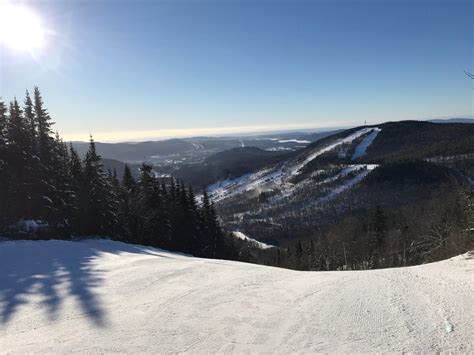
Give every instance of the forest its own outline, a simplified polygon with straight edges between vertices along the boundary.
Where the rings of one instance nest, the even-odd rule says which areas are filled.
[[[82,159],[71,145],[64,143],[58,133],[53,134],[51,118],[43,102],[40,91],[36,86],[32,98],[27,90],[23,105],[15,98],[8,106],[0,100],[0,234],[19,239],[71,239],[83,237],[105,237],[126,242],[148,245],[205,257],[226,257],[225,246],[222,231],[213,204],[205,194],[199,204],[191,188],[174,179],[159,179],[154,176],[151,165],[143,164],[139,179],[134,179],[128,166],[120,177],[113,171],[106,171],[96,150],[95,143],[91,135],[88,151]]]

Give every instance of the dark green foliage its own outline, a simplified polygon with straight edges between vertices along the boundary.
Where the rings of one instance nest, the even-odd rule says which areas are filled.
[[[129,167],[125,167],[121,182],[117,174],[105,171],[101,158],[97,153],[95,143],[91,136],[87,154],[82,162],[72,145],[68,148],[58,135],[52,136],[50,116],[44,106],[40,91],[35,87],[33,101],[27,92],[23,110],[15,98],[7,111],[6,105],[0,101],[0,231],[22,238],[69,238],[73,236],[103,236],[134,243],[139,243],[209,257],[224,257],[232,254],[228,245],[223,242],[223,236],[214,207],[206,195],[203,204],[199,206],[192,190],[180,182],[156,178],[151,166],[143,164],[139,178],[136,182]],[[31,231],[23,230],[15,224],[26,219],[41,223],[46,228]]]
[[[410,159],[421,159],[439,156],[451,156],[469,153],[474,150],[474,124],[451,123],[441,124],[419,121],[404,121],[403,124],[396,122],[391,122],[377,126],[383,129],[374,141],[369,147],[363,160],[383,162]]]
[[[373,186],[381,183],[393,186],[401,186],[409,184],[425,185],[429,185],[446,183],[454,179],[453,170],[440,166],[439,165],[421,160],[404,160],[406,161],[393,162],[385,164],[374,171],[368,176],[365,182],[368,186]]]

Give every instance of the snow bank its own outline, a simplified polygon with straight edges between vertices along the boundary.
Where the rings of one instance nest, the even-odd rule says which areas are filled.
[[[42,229],[46,229],[48,228],[48,224],[42,221],[31,220],[23,219],[22,219],[18,221],[18,222],[11,226],[11,228],[18,231],[27,233],[31,232],[35,232]]]
[[[0,242],[0,348],[2,353],[68,353],[74,351],[93,353],[113,352],[142,353],[242,353],[389,352],[473,352],[474,333],[472,296],[474,291],[472,280],[474,260],[461,256],[445,261],[416,267],[370,271],[336,272],[300,272],[235,262],[194,258],[155,249],[102,240],[88,240],[80,242],[51,241]],[[447,332],[447,324],[451,325],[453,331]]]

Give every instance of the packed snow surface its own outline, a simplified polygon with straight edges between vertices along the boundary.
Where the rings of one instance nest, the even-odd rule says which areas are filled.
[[[68,353],[74,351],[89,353],[117,352],[138,353],[264,353],[365,352],[472,352],[474,335],[473,294],[474,260],[465,255],[441,262],[414,267],[368,271],[326,272],[300,272],[229,261],[200,259],[149,248],[102,240],[87,240],[79,242],[55,241],[30,241],[0,242],[0,348],[2,353]]]

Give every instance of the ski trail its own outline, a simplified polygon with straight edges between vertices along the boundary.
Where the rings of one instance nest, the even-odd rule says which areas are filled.
[[[380,128],[374,128],[370,134],[363,139],[361,143],[357,146],[351,159],[354,160],[359,158],[365,155],[367,148],[370,146],[381,130]]]

